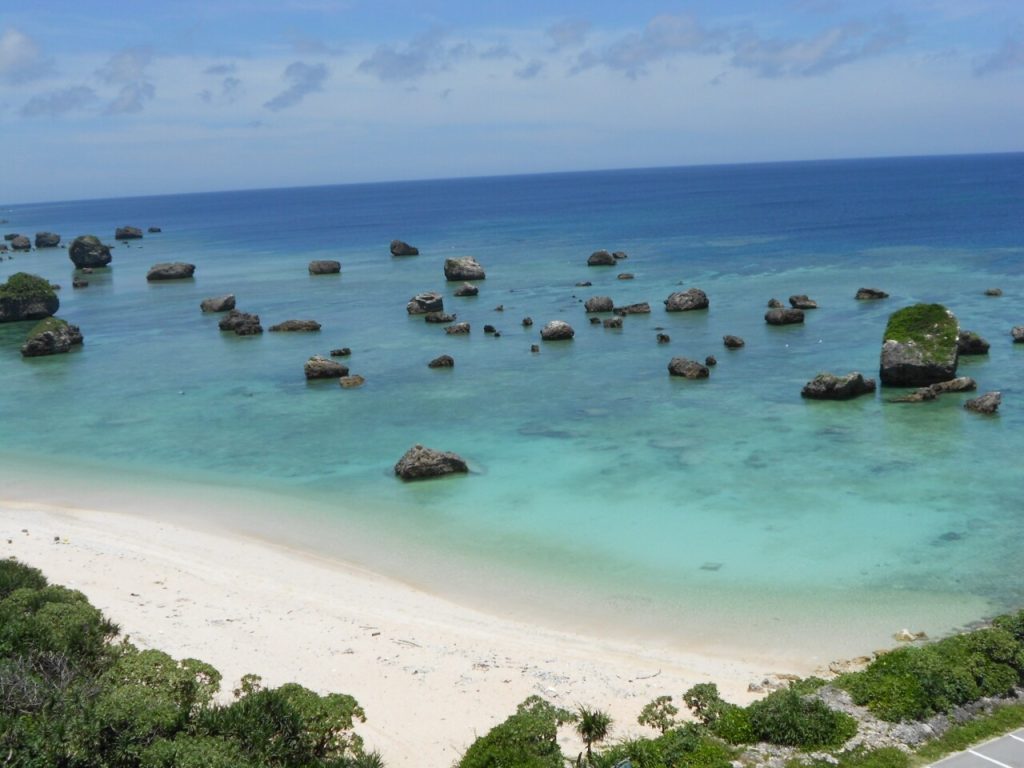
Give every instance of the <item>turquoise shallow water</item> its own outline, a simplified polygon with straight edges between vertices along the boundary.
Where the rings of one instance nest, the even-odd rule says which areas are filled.
[[[85,348],[67,356],[23,361],[17,350],[27,326],[0,325],[0,406],[8,495],[87,503],[113,488],[157,488],[180,507],[283,542],[345,557],[493,608],[585,626],[609,617],[681,640],[753,648],[821,645],[852,653],[878,644],[906,623],[938,632],[1024,602],[1024,579],[1016,567],[1023,545],[1020,395],[1024,350],[1010,344],[1009,327],[1023,323],[1024,155],[620,172],[43,204],[2,208],[5,231],[95,232],[111,242],[117,224],[162,225],[164,232],[115,250],[112,268],[89,275],[90,287],[73,291],[66,250],[35,251],[0,263],[0,280],[22,269],[63,284],[60,315],[83,327]],[[1005,399],[997,418],[966,413],[957,394],[918,407],[888,403],[889,392],[847,403],[809,403],[798,397],[801,385],[821,370],[875,372],[887,314],[915,301],[941,301],[993,344],[988,357],[963,359],[960,370]],[[197,307],[201,298],[228,291],[268,326],[292,317],[322,322],[319,334],[224,335]],[[390,474],[395,460],[414,442],[457,451],[471,461],[471,477],[404,485]],[[354,391],[302,378],[303,360],[340,345],[353,348],[349,364],[368,384]],[[450,337],[404,312],[406,300],[420,290],[442,290],[447,309],[474,326],[468,338]],[[652,314],[628,317],[621,332],[590,326],[579,301],[603,293],[620,304],[649,300]],[[474,254],[489,272],[477,298],[455,298],[441,275],[444,256]],[[806,292],[821,304],[802,327],[772,328],[762,322],[766,301]],[[679,286],[704,288],[712,302],[708,312],[666,314],[660,303]],[[150,285],[144,279],[149,265],[168,259],[197,263],[195,281]],[[670,380],[670,356],[718,357],[708,381]],[[545,321],[558,318],[575,325],[575,341],[529,350]],[[630,253],[617,269],[587,268],[586,255],[600,246]],[[312,258],[339,258],[343,274],[310,278],[305,266]],[[393,236],[421,247],[419,257],[395,260],[386,249]],[[891,299],[858,303],[852,296],[861,286],[883,287]],[[456,357],[453,371],[430,370],[425,362],[443,352]],[[720,342],[726,332],[746,338],[746,348],[728,352]],[[59,493],[39,470],[55,466],[65,474]],[[485,322],[501,329],[500,339],[482,334]],[[253,494],[232,505],[230,488]],[[659,328],[673,341],[656,344]]]

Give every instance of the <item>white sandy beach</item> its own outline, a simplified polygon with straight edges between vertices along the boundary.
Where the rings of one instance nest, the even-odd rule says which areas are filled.
[[[662,644],[587,636],[503,618],[497,605],[493,614],[468,608],[363,570],[223,531],[203,530],[116,512],[51,507],[25,502],[1,502],[0,507],[0,545],[2,552],[42,569],[51,581],[81,590],[140,646],[160,648],[177,657],[195,657],[210,662],[222,672],[227,696],[243,673],[258,672],[269,686],[296,681],[320,692],[338,691],[353,694],[365,709],[369,721],[359,728],[369,748],[380,750],[390,768],[452,765],[472,740],[509,715],[521,700],[535,693],[569,709],[583,703],[609,710],[615,721],[614,738],[641,731],[635,719],[643,705],[659,694],[679,695],[697,682],[716,681],[725,697],[739,703],[753,699],[747,685],[772,673],[812,673],[789,659],[716,657],[712,651],[690,652]]]

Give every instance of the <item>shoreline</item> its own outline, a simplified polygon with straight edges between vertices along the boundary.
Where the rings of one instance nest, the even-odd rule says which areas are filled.
[[[643,637],[631,641],[565,631],[467,607],[359,567],[247,537],[117,512],[0,501],[3,553],[41,569],[50,581],[80,590],[139,646],[159,648],[178,658],[195,657],[211,663],[223,673],[222,694],[228,696],[242,674],[254,672],[272,686],[294,681],[321,692],[351,693],[366,710],[368,722],[359,728],[369,749],[379,749],[390,767],[453,764],[475,738],[506,718],[529,695],[538,694],[570,709],[580,704],[607,709],[615,720],[614,737],[644,732],[635,719],[643,705],[661,694],[679,695],[697,682],[716,682],[725,698],[742,704],[756,697],[746,686],[772,674],[811,674],[817,664],[794,665],[792,660],[686,651]]]

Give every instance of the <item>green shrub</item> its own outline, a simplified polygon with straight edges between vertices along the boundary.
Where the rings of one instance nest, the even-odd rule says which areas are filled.
[[[748,706],[746,711],[756,740],[781,745],[810,749],[840,746],[857,732],[856,722],[849,715],[832,710],[822,700],[802,697],[796,690],[786,689],[773,692],[763,699]]]
[[[90,604],[82,593],[59,586],[47,586],[40,588],[28,586],[15,589],[0,601],[0,656],[11,656],[52,652],[65,654],[80,664],[94,665],[109,654],[108,641],[117,633],[117,627],[103,616],[101,612]]]
[[[556,708],[534,695],[521,703],[514,714],[472,743],[458,764],[459,768],[562,768],[563,758],[557,743],[557,727],[571,718],[568,712]]]
[[[720,709],[718,717],[710,727],[712,732],[718,737],[731,744],[748,744],[757,740],[747,709],[731,704],[724,704]]]
[[[55,296],[55,292],[48,281],[41,277],[22,272],[18,272],[10,276],[6,283],[0,284],[0,297],[24,299],[49,298]]]
[[[44,588],[48,583],[42,572],[37,569],[12,559],[0,560],[0,601],[11,594],[16,589],[25,588],[37,590]]]
[[[711,726],[718,717],[725,703],[721,698],[716,683],[701,683],[692,687],[683,694],[683,701],[701,723]]]
[[[735,756],[733,750],[717,739],[707,736],[699,726],[689,723],[672,729],[654,739],[629,739],[605,750],[595,758],[593,765],[597,768],[613,768],[628,759],[634,768],[728,768]]]
[[[639,724],[655,728],[663,734],[675,725],[675,717],[680,710],[672,703],[672,697],[667,695],[658,697],[644,706],[637,720]]]

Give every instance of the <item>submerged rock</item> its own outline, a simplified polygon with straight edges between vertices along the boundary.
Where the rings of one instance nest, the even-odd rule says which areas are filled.
[[[407,313],[411,315],[418,314],[424,314],[443,311],[443,297],[439,292],[428,291],[417,294],[411,298],[407,305]]]
[[[768,310],[764,317],[766,323],[773,325],[779,325],[798,324],[803,323],[805,318],[803,310],[796,308],[787,308],[779,306]]]
[[[613,254],[606,250],[599,250],[594,252],[588,257],[587,264],[589,266],[615,266],[616,260]]]
[[[959,355],[964,356],[968,356],[983,355],[988,353],[990,348],[989,342],[973,331],[965,330],[961,330],[958,335],[957,342],[957,350]]]
[[[454,358],[447,354],[441,355],[435,358],[428,363],[428,367],[433,368],[449,368],[454,367],[455,363]]]
[[[196,267],[192,264],[180,262],[173,263],[159,263],[151,267],[147,274],[147,281],[154,281],[177,280],[192,278]]]
[[[340,273],[341,269],[340,261],[334,260],[314,260],[309,262],[308,268],[308,272],[313,275],[334,274]]]
[[[860,372],[852,372],[843,376],[838,376],[831,373],[821,373],[804,385],[800,395],[807,399],[830,400],[846,400],[875,392],[876,388],[876,383],[874,379],[865,379]]]
[[[263,330],[261,325],[259,316],[257,314],[241,312],[235,309],[231,309],[226,316],[220,320],[218,326],[221,331],[233,331],[236,335],[243,336],[248,336],[262,334]]]
[[[201,311],[211,313],[216,313],[228,311],[235,308],[236,300],[234,294],[228,294],[217,297],[210,297],[203,300],[200,304]]]
[[[586,300],[584,307],[587,313],[611,312],[614,308],[614,303],[611,297],[605,296],[595,296]]]
[[[989,288],[984,291],[984,295],[992,297],[998,297],[1003,295],[1002,289],[998,288]]]
[[[994,414],[997,410],[1001,403],[1001,393],[997,391],[989,392],[977,398],[967,400],[964,404],[964,408],[971,411],[984,414]]]
[[[666,311],[675,312],[688,311],[706,309],[709,307],[709,301],[705,292],[697,288],[692,288],[685,291],[671,293],[664,302]]]
[[[35,248],[50,248],[59,246],[60,242],[60,234],[49,232],[38,232],[35,236]]]
[[[570,340],[574,337],[574,330],[568,323],[558,320],[553,320],[546,324],[541,331],[541,339],[547,341]]]
[[[956,317],[941,304],[917,304],[897,311],[890,316],[883,341],[880,364],[880,378],[883,386],[919,387],[953,379],[956,375],[958,356],[957,346],[958,328]]]
[[[486,276],[484,269],[474,257],[470,256],[456,258],[449,258],[445,260],[444,267],[444,273],[446,280],[453,282],[458,281],[483,280]]]
[[[444,476],[451,474],[461,474],[468,473],[468,465],[461,457],[454,453],[440,451],[417,444],[408,450],[399,460],[394,467],[395,474],[404,480],[417,480]]]
[[[681,357],[673,357],[668,364],[668,370],[670,375],[693,380],[698,379],[708,378],[710,374],[708,367],[700,362]]]
[[[889,294],[879,289],[871,288],[861,288],[856,291],[855,299],[860,300],[878,300],[888,298]]]
[[[131,226],[117,227],[115,233],[115,239],[118,240],[141,239],[143,236],[142,230],[139,228]]]
[[[349,375],[339,377],[339,386],[345,389],[349,389],[361,387],[365,382],[365,378],[357,374]]]
[[[315,355],[307,360],[304,366],[306,380],[333,378],[340,378],[349,374],[349,370],[347,366],[319,355]]]
[[[50,317],[43,320],[30,330],[21,349],[22,356],[31,357],[67,353],[72,347],[83,343],[83,335],[78,327],[58,318]]]
[[[112,261],[111,247],[104,244],[95,235],[82,235],[73,240],[68,249],[69,258],[78,269],[106,267]]]
[[[390,253],[394,256],[414,256],[419,254],[418,248],[412,246],[401,240],[396,239],[391,241],[390,246]]]
[[[152,226],[148,227],[148,232],[151,233],[160,233],[162,232],[162,228],[158,226]]]
[[[270,332],[312,332],[321,330],[321,324],[313,320],[303,320],[291,319],[270,327]]]

